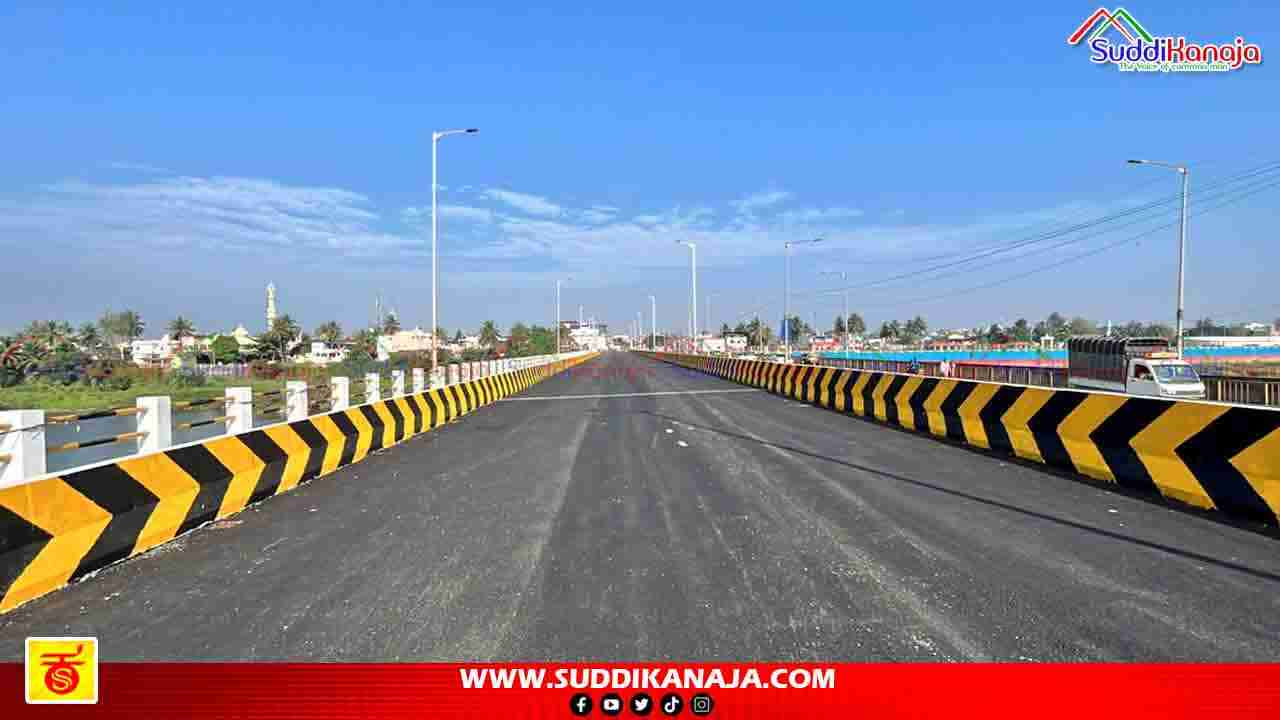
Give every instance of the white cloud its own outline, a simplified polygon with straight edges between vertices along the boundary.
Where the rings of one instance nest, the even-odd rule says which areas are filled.
[[[71,181],[45,186],[38,193],[9,202],[0,199],[0,242],[28,237],[43,237],[51,241],[76,242],[99,247],[155,246],[160,247],[193,246],[218,250],[274,252],[289,248],[298,251],[329,251],[347,255],[372,255],[409,244],[409,239],[377,230],[379,216],[368,207],[368,199],[360,194],[337,188],[293,186],[267,180],[227,177],[176,177],[131,184],[111,185]]]
[[[784,224],[805,225],[855,219],[864,215],[863,211],[855,208],[841,207],[833,207],[829,208],[806,208],[784,211],[778,215],[778,219]]]
[[[741,214],[750,215],[761,209],[778,204],[792,197],[792,193],[780,190],[764,191],[751,194],[731,203]]]
[[[494,212],[487,208],[450,204],[440,204],[438,208],[441,218],[456,219],[471,223],[485,224],[493,222],[496,216]],[[401,211],[401,216],[404,221],[411,223],[429,223],[431,219],[431,207],[408,207]]]
[[[170,174],[170,171],[164,168],[146,164],[120,161],[110,163],[106,166],[112,169],[150,174]]]
[[[541,196],[499,189],[488,189],[483,193],[488,197],[530,215],[553,217],[558,216],[562,213],[562,207]]]

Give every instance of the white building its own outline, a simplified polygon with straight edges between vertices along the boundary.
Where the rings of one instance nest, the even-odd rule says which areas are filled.
[[[378,336],[381,343],[383,338],[388,338],[385,342],[387,351],[392,353],[397,352],[430,351],[434,340],[432,333],[415,326],[412,330],[401,330],[392,334]]]
[[[193,350],[203,345],[207,347],[208,342],[202,343],[196,338],[192,336],[184,336],[180,341],[172,339],[169,334],[165,334],[158,340],[135,340],[129,343],[130,354],[135,364],[145,367],[153,367],[170,364],[175,356],[185,350]]]
[[[307,361],[314,364],[323,365],[339,362],[345,360],[349,349],[341,345],[334,345],[321,341],[312,341],[310,351],[306,357]]]
[[[597,328],[587,325],[572,328],[568,334],[576,346],[580,349],[594,351],[602,351],[606,350],[609,342],[608,337],[602,333]]]

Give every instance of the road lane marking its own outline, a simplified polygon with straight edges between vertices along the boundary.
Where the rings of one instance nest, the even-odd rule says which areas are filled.
[[[650,392],[576,395],[548,396],[518,397],[505,398],[500,402],[546,400],[572,400],[662,396],[718,394],[758,393],[763,391],[758,389],[723,389],[721,390],[699,390]]]

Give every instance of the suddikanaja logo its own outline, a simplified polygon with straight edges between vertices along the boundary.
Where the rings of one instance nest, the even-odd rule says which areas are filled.
[[[1067,37],[1068,44],[1074,46],[1085,42],[1090,50],[1089,60],[1098,65],[1110,64],[1125,72],[1229,72],[1248,66],[1262,63],[1262,48],[1256,44],[1247,42],[1242,36],[1236,36],[1232,42],[1216,44],[1189,41],[1185,36],[1155,36],[1130,12],[1121,6],[1111,10],[1100,6]]]

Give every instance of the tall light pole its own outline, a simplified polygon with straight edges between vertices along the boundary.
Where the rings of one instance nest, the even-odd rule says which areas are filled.
[[[651,302],[651,350],[656,352],[656,297],[653,295],[648,295]]]
[[[1189,167],[1185,165],[1138,159],[1129,159],[1128,163],[1133,164],[1158,166],[1174,170],[1181,175],[1181,205],[1179,225],[1179,251],[1177,289],[1176,326],[1175,330],[1177,354],[1180,360],[1183,356],[1184,299],[1185,253],[1188,213]]]
[[[437,252],[438,218],[437,206],[438,200],[438,144],[441,139],[450,135],[459,134],[473,134],[479,131],[475,128],[440,131],[432,132],[432,325],[431,329],[432,337],[432,374],[434,379],[438,369],[438,355],[437,351],[438,339],[436,332],[438,325],[438,273]]]
[[[784,282],[784,309],[783,328],[784,362],[791,362],[790,338],[789,333],[789,300],[790,250],[793,245],[804,245],[822,242],[822,237],[809,240],[789,242],[784,243],[784,263],[785,267]]]
[[[561,331],[561,287],[562,281],[572,280],[571,275],[562,279],[558,278],[556,281],[556,320],[555,327],[553,332],[554,336],[555,348],[554,352],[558,361],[561,348],[561,341],[560,337]]]
[[[849,335],[848,320],[849,316],[848,307],[848,298],[847,275],[847,271],[820,271],[818,275],[840,275],[842,282],[846,285],[843,289],[843,307],[842,324],[845,328],[843,347],[843,351],[845,355],[845,359],[848,359],[848,354],[849,350],[848,343]]]
[[[676,240],[677,244],[687,245],[691,251],[691,266],[692,288],[692,295],[690,299],[692,311],[692,332],[691,336],[693,345],[693,352],[697,352],[698,323],[697,320],[697,277],[696,254],[696,243],[692,241],[682,241]]]
[[[720,293],[709,293],[705,295],[706,310],[704,316],[704,321],[708,323],[708,329],[710,333],[714,335],[715,329],[713,319],[713,315],[711,311],[712,307],[712,299],[719,296]]]

